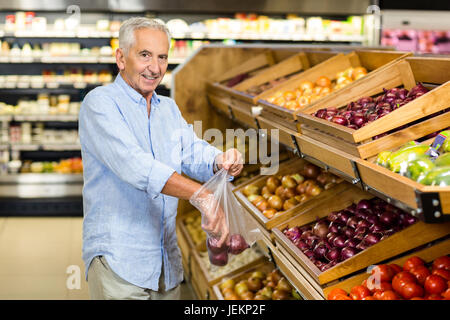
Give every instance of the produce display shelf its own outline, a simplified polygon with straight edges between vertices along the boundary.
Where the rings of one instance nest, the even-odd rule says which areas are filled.
[[[242,205],[257,221],[261,225],[267,230],[270,230],[276,226],[294,216],[307,212],[313,208],[319,203],[323,201],[327,201],[327,199],[345,190],[348,187],[343,183],[337,183],[327,190],[323,190],[319,195],[312,197],[303,203],[299,203],[295,206],[279,215],[271,218],[270,219],[263,215],[261,211],[247,199],[244,193],[244,189],[248,186],[253,185],[262,188],[269,177],[267,176],[259,176],[233,190],[236,197]],[[306,162],[298,157],[280,164],[277,175],[284,175],[297,173],[301,171]]]
[[[396,264],[402,266],[410,257],[417,256],[424,260],[427,264],[437,258],[450,252],[450,239],[445,239],[424,248],[420,250],[413,251],[399,257],[392,259],[387,260],[378,264]],[[324,289],[324,294],[326,298],[334,288],[340,288],[348,292],[355,286],[360,285],[365,280],[369,277],[370,273],[366,271],[353,276],[329,286]]]
[[[364,67],[369,73],[365,76],[352,82],[344,87],[334,91],[327,95],[301,108],[300,110],[306,109],[326,99],[332,99],[331,97],[339,96],[346,87],[349,90],[359,83],[368,76],[376,77],[376,75],[382,73],[385,68],[411,54],[410,53],[391,51],[355,50],[346,54],[340,53],[318,64],[280,84],[266,91],[259,97],[258,104],[263,107],[262,115],[266,112],[278,118],[282,121],[290,123],[297,120],[297,112],[274,104],[267,101],[268,98],[280,91],[294,90],[304,81],[310,81],[314,83],[320,76],[325,76],[331,80],[336,78],[336,74],[352,67]]]
[[[363,159],[370,157],[397,144],[406,142],[448,127],[450,123],[449,118],[441,119],[437,117],[429,119],[424,117],[431,116],[448,108],[448,101],[450,97],[450,79],[437,78],[433,72],[439,68],[445,73],[450,69],[450,58],[437,58],[431,61],[426,60],[430,66],[430,74],[424,74],[422,70],[418,71],[417,62],[420,58],[414,57],[394,62],[379,72],[365,77],[348,88],[342,88],[340,94],[324,101],[320,101],[311,107],[297,113],[301,133],[332,146],[336,146],[347,153]],[[430,91],[383,116],[371,122],[356,130],[322,119],[310,114],[324,108],[331,107],[340,108],[363,97],[372,97],[384,92],[384,89],[391,89],[401,86],[408,90],[413,89],[418,81],[439,85]],[[387,133],[387,135],[374,139],[372,138]],[[402,128],[392,133],[391,131],[398,128]],[[424,123],[412,123],[420,120]]]
[[[303,252],[294,245],[282,232],[287,227],[289,228],[297,226],[301,227],[313,223],[316,219],[328,216],[331,212],[341,210],[363,199],[370,199],[374,196],[355,187],[340,194],[330,201],[321,204],[317,206],[309,213],[296,216],[272,229],[276,242],[280,244],[291,255],[293,263],[301,265],[315,280],[319,285],[323,285],[351,274],[366,268],[371,265],[395,256],[407,251],[441,238],[450,234],[450,223],[429,224],[419,221],[395,233],[383,240],[371,246],[364,250],[324,271],[320,271]]]

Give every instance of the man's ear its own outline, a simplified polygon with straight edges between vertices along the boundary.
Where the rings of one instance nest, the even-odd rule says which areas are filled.
[[[116,63],[120,71],[122,71],[125,67],[125,56],[123,50],[120,48],[119,47],[116,51]]]

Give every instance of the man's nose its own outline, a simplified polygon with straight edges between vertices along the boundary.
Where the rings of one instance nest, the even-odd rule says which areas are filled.
[[[160,69],[157,58],[153,58],[148,66],[147,65],[148,70],[152,72],[153,73],[159,73],[160,71]]]

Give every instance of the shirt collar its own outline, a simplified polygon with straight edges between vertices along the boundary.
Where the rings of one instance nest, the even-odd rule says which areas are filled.
[[[124,89],[125,91],[132,99],[134,102],[139,103],[144,97],[127,83],[125,81],[122,77],[120,73],[118,73],[114,82],[120,87]],[[156,93],[154,91],[151,100],[151,105],[157,105],[160,103],[160,99]]]

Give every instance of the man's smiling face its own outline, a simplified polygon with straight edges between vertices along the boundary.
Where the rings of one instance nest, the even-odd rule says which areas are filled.
[[[117,64],[125,81],[132,87],[146,98],[151,97],[154,91],[161,81],[167,69],[168,63],[168,59],[169,43],[167,35],[164,31],[142,28],[134,31],[135,42],[125,53],[122,49],[117,49],[116,58]]]

